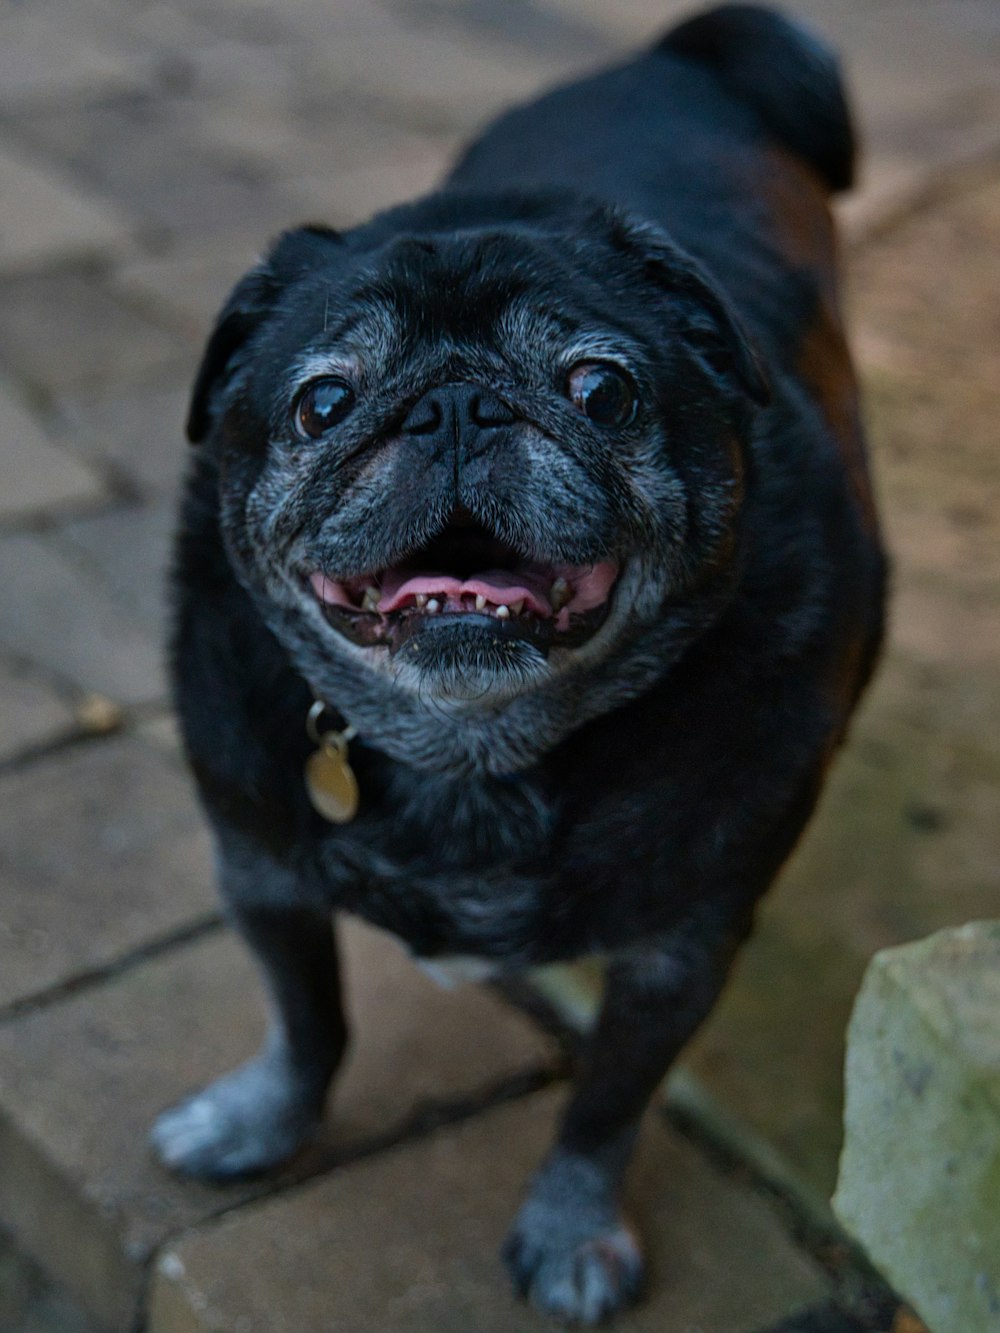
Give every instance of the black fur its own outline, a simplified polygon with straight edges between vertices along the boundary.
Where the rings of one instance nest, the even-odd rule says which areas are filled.
[[[275,1001],[275,1029],[259,1058],[161,1118],[154,1135],[167,1164],[195,1175],[226,1176],[262,1169],[290,1153],[315,1122],[345,1042],[328,914],[347,910],[396,933],[419,955],[474,954],[508,970],[600,952],[610,960],[605,1002],[557,1143],[536,1177],[505,1251],[516,1284],[544,1310],[592,1323],[634,1297],[641,1283],[641,1251],[619,1214],[618,1185],[644,1103],[715,999],[758,901],[798,838],[879,648],[884,574],[846,349],[840,329],[827,190],[849,182],[854,143],[830,53],[772,12],[733,5],[683,24],[649,54],[505,115],[468,152],[441,193],[391,211],[342,236],[320,227],[288,233],[233,293],[210,340],[194,389],[188,432],[198,445],[183,503],[175,571],[174,682],[187,748],[218,843],[225,899],[256,953]],[[606,622],[578,647],[547,647],[475,618],[445,617],[389,650],[347,643],[295,579],[302,562],[338,578],[391,565],[453,522],[476,523],[539,562],[585,564],[615,559],[621,571]],[[335,829],[312,811],[302,780],[313,689],[359,731],[350,749],[362,796],[355,822]],[[634,421],[597,429],[566,401],[562,367],[574,348],[596,348],[630,374],[640,401]],[[357,385],[358,406],[328,438],[303,442],[290,423],[297,393],[328,364]],[[442,385],[474,386],[504,408],[473,423],[464,387],[462,428],[441,419]]]
[[[838,62],[829,49],[804,26],[758,6],[733,4],[699,15],[673,29],[658,47],[667,55],[682,56],[714,70],[723,88],[756,109],[767,130],[816,169],[832,191],[848,190],[854,182],[856,146],[852,123],[845,99]]]

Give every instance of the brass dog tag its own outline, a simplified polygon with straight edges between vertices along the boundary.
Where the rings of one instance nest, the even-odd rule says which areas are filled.
[[[314,809],[325,819],[336,824],[346,824],[355,817],[359,804],[359,791],[357,781],[348,757],[348,742],[356,733],[352,726],[342,732],[334,731],[319,732],[317,723],[326,706],[319,701],[311,707],[307,722],[307,732],[319,747],[306,761],[304,775],[306,789]]]

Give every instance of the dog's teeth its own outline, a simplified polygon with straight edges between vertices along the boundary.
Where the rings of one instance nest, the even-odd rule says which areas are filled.
[[[554,610],[559,611],[571,598],[571,590],[565,578],[560,577],[554,580],[549,593],[549,600]]]
[[[441,609],[441,604],[439,600],[435,598],[431,598],[426,601],[426,609],[428,613],[438,613]]]
[[[525,604],[524,599],[520,599],[511,603],[509,607],[510,612],[515,616],[521,613]]]
[[[377,610],[380,594],[376,588],[371,586],[365,589],[362,601],[362,610],[368,612],[373,612]]]
[[[415,597],[415,601],[418,608],[422,609],[426,608],[429,600],[429,595],[425,594],[417,594]]]
[[[478,612],[484,610],[487,604],[487,599],[482,595],[476,595],[475,600],[475,607]]]
[[[505,605],[501,604],[496,609],[495,616],[500,619],[507,619],[510,615],[510,609]]]

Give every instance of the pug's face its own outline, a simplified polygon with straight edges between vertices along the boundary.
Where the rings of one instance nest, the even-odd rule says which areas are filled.
[[[237,575],[315,690],[371,737],[432,767],[457,762],[504,771],[526,765],[575,724],[632,695],[668,667],[679,646],[715,613],[731,582],[743,489],[743,460],[750,401],[766,394],[752,356],[716,294],[663,236],[606,210],[532,205],[525,217],[509,199],[450,205],[444,199],[399,210],[344,238],[315,228],[289,234],[236,290],[213,335],[196,385],[188,433],[218,451],[222,530]]]

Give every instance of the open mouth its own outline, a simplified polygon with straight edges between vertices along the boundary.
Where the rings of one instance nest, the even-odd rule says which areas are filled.
[[[353,641],[364,646],[382,645],[394,652],[417,633],[456,623],[490,630],[496,637],[527,639],[544,651],[555,644],[575,646],[593,635],[606,617],[618,572],[617,562],[603,561],[585,565],[545,564],[530,560],[471,519],[458,516],[422,549],[412,552],[398,565],[337,581],[318,570],[311,573],[308,580],[329,624]]]

